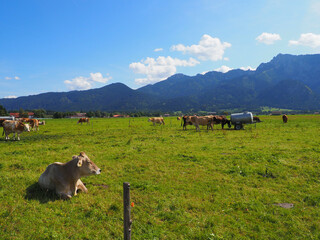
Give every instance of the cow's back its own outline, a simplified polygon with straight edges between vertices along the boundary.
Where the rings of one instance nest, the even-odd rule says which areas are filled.
[[[16,122],[12,120],[8,120],[4,121],[2,125],[3,125],[4,131],[8,134],[15,132],[16,128]]]
[[[62,183],[59,181],[60,175],[61,174],[62,174],[61,170],[63,166],[63,163],[57,162],[50,164],[46,169],[41,175],[38,181],[39,184],[42,188],[54,190],[55,189],[57,184]]]

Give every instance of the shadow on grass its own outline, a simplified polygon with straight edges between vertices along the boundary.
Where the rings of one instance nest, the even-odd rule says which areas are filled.
[[[26,192],[25,199],[30,200],[37,200],[41,203],[46,203],[50,201],[53,201],[60,200],[60,197],[53,191],[49,190],[45,190],[41,188],[37,182],[28,187],[26,190]]]

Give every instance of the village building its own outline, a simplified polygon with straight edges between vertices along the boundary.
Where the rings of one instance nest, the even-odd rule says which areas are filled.
[[[71,115],[70,118],[82,118],[86,117],[86,113],[76,113],[75,115]]]

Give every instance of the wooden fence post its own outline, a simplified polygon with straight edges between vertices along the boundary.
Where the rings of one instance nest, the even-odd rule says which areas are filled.
[[[126,182],[124,182],[123,185],[123,195],[124,213],[124,240],[131,240],[131,228],[132,220],[129,218],[131,218],[130,214],[131,216],[130,196],[130,184]]]

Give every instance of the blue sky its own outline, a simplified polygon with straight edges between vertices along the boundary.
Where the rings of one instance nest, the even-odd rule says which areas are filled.
[[[255,69],[260,63],[269,61],[279,53],[297,54],[320,54],[320,2],[315,0],[248,0],[244,1],[234,0],[119,0],[57,0],[53,1],[33,0],[0,0],[0,98],[32,95],[47,92],[56,92],[96,88],[117,82],[121,82],[134,89],[163,80],[176,73],[182,73],[190,76],[214,70],[224,72],[234,68]]]

